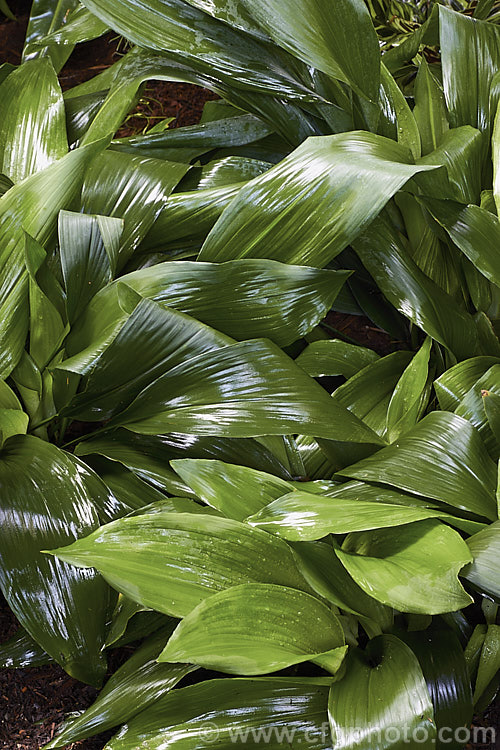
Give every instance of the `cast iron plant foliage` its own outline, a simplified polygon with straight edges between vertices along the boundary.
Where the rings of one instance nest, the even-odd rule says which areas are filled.
[[[131,658],[108,680],[94,705],[67,725],[47,747],[60,747],[114,727],[108,750],[203,747],[207,738],[221,747],[259,743],[266,728],[270,747],[381,748],[396,746],[394,727],[415,746],[461,746],[439,730],[465,726],[496,695],[500,662],[497,468],[500,452],[499,127],[496,122],[499,91],[500,36],[494,3],[416,5],[394,38],[376,35],[388,6],[356,0],[147,0],[34,2],[22,65],[0,67],[2,111],[0,115],[0,430],[0,587],[23,629],[1,649],[2,664],[15,667],[55,660],[71,675],[95,685],[103,683],[107,648],[140,640]],[[200,125],[170,131],[163,122],[141,137],[113,137],[150,78],[185,81],[207,86],[223,98],[206,106]],[[63,95],[56,76],[76,43],[102,34],[111,27],[133,45],[113,67]],[[355,344],[327,338],[321,322],[330,308],[368,316],[408,346],[385,357]]]

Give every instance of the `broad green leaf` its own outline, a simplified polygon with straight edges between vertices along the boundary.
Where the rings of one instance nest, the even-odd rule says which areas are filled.
[[[227,157],[215,159],[199,167],[192,167],[180,186],[184,190],[195,190],[216,188],[245,182],[267,171],[272,165],[267,162],[239,156],[227,156]],[[236,123],[236,117],[232,117],[231,122]],[[231,138],[231,131],[226,136]],[[170,132],[180,131],[175,129]],[[219,103],[224,100],[217,100]]]
[[[236,30],[180,0],[151,0],[146,8],[142,6],[135,0],[85,0],[84,5],[107,25],[137,45],[168,54],[171,60],[190,65],[195,71],[227,81],[232,85],[280,96],[301,98],[309,94],[307,88],[288,73],[283,64],[283,55],[268,45]]]
[[[187,664],[159,664],[157,658],[175,626],[174,621],[146,641],[141,646],[110,678],[94,703],[87,710],[64,726],[63,731],[54,739],[44,746],[46,750],[63,746],[102,732],[128,721],[167,694],[181,679],[197,668]]]
[[[183,617],[208,596],[235,585],[251,582],[273,583],[308,590],[307,585],[297,569],[292,552],[285,542],[237,521],[206,515],[167,512],[124,518],[102,527],[98,531],[66,548],[60,548],[54,552],[58,558],[74,565],[97,568],[110,584],[130,598],[166,614]]]
[[[0,381],[0,408],[6,409],[22,410],[21,404],[17,396],[10,386],[4,381]]]
[[[420,134],[423,156],[435,150],[440,144],[444,134],[449,128],[443,90],[431,71],[426,59],[422,56],[415,81],[414,93],[415,99],[415,106],[413,112]]]
[[[228,24],[228,25],[268,41],[267,36],[244,7],[244,0],[237,0],[230,5],[223,0],[215,0],[187,0],[189,4]]]
[[[417,172],[435,168],[410,164],[407,150],[392,141],[373,134],[359,131],[309,139],[278,165],[246,184],[225,210],[209,235],[201,250],[200,260],[217,262],[244,257],[265,257],[289,263],[322,267],[343,250],[377,215],[391,197]]]
[[[459,509],[492,519],[496,518],[495,490],[496,486],[496,466],[489,457],[477,432],[467,420],[447,412],[432,412],[425,417],[411,430],[390,446],[342,471],[345,475],[365,481],[386,484],[418,495],[434,499]]]
[[[245,520],[254,527],[259,528],[291,541],[309,541],[321,539],[329,534],[344,534],[349,532],[398,526],[434,517],[443,517],[442,513],[429,509],[413,508],[378,502],[374,503],[351,499],[343,499],[341,495],[337,497],[324,497],[304,492],[297,491],[280,497],[271,502],[261,510]]]
[[[25,344],[28,320],[27,277],[25,269],[25,231],[44,246],[55,234],[57,214],[60,210],[68,207],[79,193],[85,169],[97,152],[105,146],[103,141],[90,146],[72,151],[43,170],[12,187],[0,199],[0,300],[0,349],[2,356],[0,367],[0,377],[7,377],[19,361]]]
[[[394,390],[387,411],[387,439],[391,442],[409,430],[416,424],[421,408],[421,402],[428,378],[429,358],[432,341],[428,336],[424,343],[403,373]]]
[[[498,70],[500,62],[500,29],[496,25],[471,18],[440,5],[439,10],[440,40],[444,92],[449,114],[451,127],[455,128],[464,125],[470,125],[481,130],[490,130],[496,111],[489,112],[490,88],[493,76]]]
[[[186,750],[215,743],[223,749],[239,745],[258,747],[264,742],[269,750],[282,750],[284,743],[292,743],[305,749],[331,750],[331,733],[326,729],[328,690],[331,679],[315,678],[272,677],[268,678],[235,678],[203,681],[198,684],[175,690],[130,721],[107,745],[107,750],[135,750],[142,745],[150,750],[159,750],[167,744],[175,750]]]
[[[0,646],[0,668],[5,669],[20,669],[30,667],[43,666],[53,661],[51,657],[37,644],[25,630],[21,627],[12,637],[5,641]]]
[[[338,619],[325,604],[311,595],[288,587],[265,584],[244,584],[216,594],[203,602],[187,615],[177,627],[159,657],[159,661],[186,662],[232,674],[255,675],[270,673],[305,661],[313,661],[333,673],[340,667],[346,650],[343,631]]]
[[[79,4],[78,0],[34,0],[31,6],[30,15],[23,53],[23,62],[35,58],[49,56],[57,73],[60,71],[73,49],[72,45],[50,45],[46,47],[38,47],[38,42],[45,36],[62,27],[67,19],[69,12],[75,9]]]
[[[490,367],[500,363],[499,358],[482,356],[469,359],[463,361],[445,371],[438,379],[434,381],[434,386],[439,402],[441,409],[449,411],[454,411],[466,394],[478,379],[488,371]]]
[[[363,264],[387,299],[404,315],[421,328],[431,337],[448,348],[457,358],[462,359],[479,354],[479,345],[476,324],[472,316],[434,282],[422,272],[410,256],[402,236],[390,225],[386,219],[378,218],[371,225],[369,229],[354,241],[353,245]]]
[[[380,54],[376,34],[365,4],[360,0],[338,0],[333,4],[325,0],[301,1],[285,0],[242,0],[242,4],[274,41],[305,62],[332,77],[348,84],[355,90],[373,101],[377,101],[380,76]]]
[[[500,585],[498,573],[498,562],[500,558],[500,522],[496,521],[488,527],[469,538],[467,542],[474,561],[463,572],[463,577],[481,592],[500,603]]]
[[[349,378],[353,376],[368,365],[377,361],[379,357],[374,351],[361,346],[350,344],[338,339],[329,339],[310,343],[304,351],[295,360],[298,365],[314,378],[328,376],[342,376]]]
[[[226,517],[241,521],[262,508],[275,499],[292,491],[293,485],[275,476],[243,466],[232,465],[222,461],[202,459],[179,459],[171,462],[171,466],[204,502],[222,512]]]
[[[68,320],[72,323],[78,318],[98,291],[109,283],[114,275],[123,225],[123,221],[103,216],[92,216],[62,211],[59,215],[59,243],[62,272],[66,291]]]
[[[74,451],[78,455],[83,456],[95,453],[103,455],[128,467],[141,478],[163,491],[177,495],[186,493],[185,484],[180,481],[168,465],[171,460],[180,458],[213,459],[230,464],[245,466],[263,471],[285,478],[291,477],[280,461],[273,454],[257,441],[252,439],[233,439],[209,437],[196,437],[184,434],[172,433],[168,435],[150,436],[138,435],[122,429],[118,429],[107,435],[80,442]],[[179,491],[182,486],[185,490]]]
[[[500,114],[499,116],[500,106],[498,106],[495,118],[491,143],[492,151],[493,173],[493,197],[497,215],[498,215],[500,207]]]
[[[328,393],[271,342],[256,339],[207,352],[181,363],[160,377],[140,393],[130,407],[115,419],[115,424],[125,425],[130,430],[145,434],[157,434],[174,431],[223,437],[251,437],[263,435],[286,435],[296,433],[369,444],[381,444],[378,436],[345,408],[331,399]]]
[[[124,229],[121,239],[117,268],[122,268],[135,251],[160,212],[164,201],[187,171],[190,166],[124,154],[112,151],[107,151],[94,161],[86,174],[82,195],[82,204],[86,213],[117,217],[124,220]]]
[[[63,46],[70,47],[71,51],[75,45],[79,43],[93,40],[103,35],[108,31],[108,27],[79,3],[75,7],[69,10],[65,15],[63,24],[58,28],[52,29],[45,35],[35,41],[31,42],[31,49],[35,54],[38,47],[47,47],[54,53],[53,46]]]
[[[0,87],[0,96],[3,103],[3,110],[0,119],[0,170],[15,183],[40,171],[65,155],[68,149],[63,99],[58,81],[50,60],[42,59],[28,62],[10,74]]]
[[[500,457],[500,443],[491,428],[489,416],[487,409],[493,404],[490,417],[494,418],[495,406],[495,399],[500,398],[500,365],[493,365],[485,374],[478,379],[462,399],[456,408],[455,413],[468,420],[478,431],[492,459],[497,462]]]
[[[434,217],[448,233],[455,244],[486,278],[500,287],[500,270],[498,260],[498,244],[500,240],[500,224],[498,218],[486,210],[475,205],[464,206],[454,202],[434,200],[425,202]]]
[[[290,544],[295,553],[298,565],[300,570],[313,590],[323,598],[344,611],[360,617],[361,623],[370,635],[380,632],[381,628],[385,630],[390,629],[393,624],[393,611],[364,592],[349,574],[336,555],[332,545],[324,542],[299,542]]]
[[[29,419],[28,415],[23,411],[16,409],[12,409],[0,408],[0,440],[3,442],[13,435],[25,434],[27,430]]]
[[[338,750],[383,750],[405,746],[404,737],[409,737],[410,746],[420,747],[424,750],[430,750],[435,747],[436,735],[433,707],[420,666],[415,655],[407,645],[393,635],[382,635],[370,642],[364,652],[357,650],[351,653],[347,665],[346,675],[342,681],[331,686],[329,702],[329,715],[334,747]]]
[[[403,146],[409,149],[414,159],[418,159],[421,155],[421,145],[419,129],[413,113],[408,104],[404,95],[391,74],[382,62],[381,70],[382,74],[382,85],[387,102],[393,113],[397,129],[397,141]]]
[[[98,517],[93,501],[90,472],[57,447],[31,436],[15,436],[5,443],[2,449],[0,467],[0,482],[4,489],[2,504],[0,585],[9,605],[23,627],[69,674],[84,681],[99,685],[106,671],[106,664],[101,649],[104,643],[108,603],[108,588],[96,571],[84,571],[41,553],[45,549],[70,542],[98,527]]]
[[[181,311],[238,340],[260,337],[269,338],[280,346],[286,346],[309,332],[329,311],[349,272],[328,270],[286,265],[273,261],[248,259],[218,264],[181,261],[161,263],[121,276],[117,282],[108,286],[93,300],[72,335],[79,336],[80,329],[85,336],[85,329],[97,329],[104,307],[111,312],[114,305],[118,316],[122,314],[118,298],[118,285],[124,283],[142,296],[153,300],[161,305]]]
[[[490,624],[487,631],[481,652],[474,694],[474,704],[476,704],[500,670],[500,625]]]
[[[417,632],[398,633],[398,637],[410,646],[419,661],[434,708],[434,718],[438,736],[437,748],[449,747],[453,750],[462,750],[463,744],[456,736],[460,737],[460,733],[455,731],[459,728],[469,726],[472,719],[473,708],[470,676],[464,656],[464,651],[456,634],[451,630],[433,623],[431,627]]]
[[[166,372],[197,356],[227,346],[232,340],[192,318],[169,308],[162,308],[156,303],[139,297],[140,301],[108,346],[101,352],[77,355],[61,363],[57,368],[86,375],[84,390],[75,396],[63,413],[81,418],[90,421],[108,419],[130,405],[138,394]]]
[[[381,602],[400,611],[425,614],[438,614],[457,610],[469,605],[473,600],[464,590],[457,577],[459,572],[472,558],[466,544],[456,531],[436,520],[426,520],[393,529],[385,529],[367,532],[356,532],[348,535],[341,549],[335,551],[339,559],[353,578],[364,591]]]

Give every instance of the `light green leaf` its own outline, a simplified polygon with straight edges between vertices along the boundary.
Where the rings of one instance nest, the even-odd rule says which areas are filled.
[[[329,339],[327,340],[315,341],[308,345],[304,351],[294,361],[312,377],[337,376],[341,375],[347,378],[352,377],[365,367],[377,361],[379,357],[374,351],[361,346],[350,344],[338,339]]]
[[[432,498],[449,505],[491,519],[496,518],[495,490],[496,486],[496,466],[489,457],[477,432],[467,420],[447,412],[432,412],[422,419],[412,430],[390,446],[342,471],[345,475],[365,481],[387,484],[421,496]]]
[[[3,446],[0,465],[0,481],[3,488],[0,558],[0,585],[10,607],[23,627],[69,674],[84,681],[99,685],[106,671],[106,664],[101,649],[104,642],[109,603],[107,586],[95,571],[82,571],[40,552],[48,547],[69,543],[98,527],[99,522],[94,502],[96,487],[89,470],[59,448],[32,436],[19,435],[9,439]]]
[[[479,700],[497,674],[500,669],[500,626],[495,624],[489,624],[481,652],[473,699],[475,705]]]
[[[339,534],[365,530],[399,526],[434,517],[443,517],[443,513],[429,509],[424,509],[351,499],[343,499],[341,495],[336,497],[324,497],[304,492],[296,491],[280,497],[271,502],[261,510],[245,519],[254,527],[259,528],[291,541],[309,541],[321,539],[330,533]]]
[[[407,150],[390,140],[367,132],[351,132],[317,138],[310,138],[279,164],[244,186],[225,210],[209,235],[200,253],[200,260],[217,262],[244,257],[265,257],[289,263],[322,267],[343,250],[377,215],[393,194],[418,172],[435,168],[410,164]]]
[[[3,104],[2,114],[0,118],[0,170],[15,183],[42,170],[65,155],[68,149],[63,99],[58,81],[50,60],[41,59],[28,62],[15,70],[0,86],[0,97]]]
[[[232,465],[222,461],[202,459],[179,459],[171,462],[171,466],[204,502],[222,512],[226,517],[241,521],[262,508],[275,499],[290,492],[293,488],[292,484],[270,474],[243,466]]]
[[[484,594],[493,598],[500,604],[500,585],[498,571],[498,562],[500,558],[500,521],[496,521],[488,527],[469,538],[467,542],[474,560],[463,572],[463,577]]]
[[[244,584],[216,594],[200,604],[178,625],[159,657],[159,661],[186,662],[232,674],[257,675],[272,672],[306,661],[316,662],[333,673],[340,667],[346,650],[343,631],[339,621],[329,608],[318,599],[304,592],[282,586],[263,584]]]
[[[350,655],[344,680],[331,686],[329,702],[329,715],[334,747],[338,750],[385,750],[389,748],[404,747],[404,736],[409,737],[411,743],[425,750],[430,750],[435,747],[436,733],[433,708],[422,672],[416,657],[409,647],[393,635],[382,635],[370,642],[364,652],[357,650]],[[397,734],[399,741],[393,739]]]
[[[54,551],[57,557],[79,567],[96,567],[112,585],[127,596],[144,605],[173,616],[183,617],[207,597],[232,586],[250,582],[274,583],[308,591],[307,584],[297,569],[292,552],[286,543],[266,533],[239,522],[210,515],[166,512],[157,514],[123,518],[100,528],[97,532],[66,547]]]
[[[0,408],[0,431],[1,441],[3,442],[13,435],[21,434],[25,434],[27,430],[29,419],[28,415],[19,409]]]
[[[293,742],[306,750],[331,750],[331,733],[326,731],[328,690],[332,678],[286,678],[222,679],[204,681],[198,684],[175,690],[129,722],[107,745],[107,750],[135,750],[142,745],[151,750],[159,750],[167,744],[174,750],[191,750],[195,746],[217,743],[222,749],[241,744],[253,747],[261,745],[264,737],[268,750],[281,750],[287,737],[293,736]],[[211,720],[207,726],[207,713]]]
[[[30,17],[28,25],[23,53],[23,62],[35,58],[49,56],[57,73],[59,72],[70,55],[73,49],[72,45],[50,45],[46,47],[40,47],[38,43],[45,36],[61,28],[67,19],[69,12],[79,5],[78,0],[33,0],[31,6]]]
[[[397,141],[403,146],[409,149],[414,159],[418,159],[421,155],[421,146],[420,135],[416,120],[413,113],[408,104],[404,95],[391,74],[382,62],[381,70],[382,72],[382,85],[389,105],[393,110],[397,125]]]
[[[442,88],[431,71],[425,57],[422,55],[415,82],[414,92],[415,102],[413,113],[420,133],[422,152],[424,156],[438,148],[445,132],[449,129],[446,106]]]
[[[400,611],[425,614],[438,614],[457,610],[469,605],[473,600],[464,590],[457,577],[459,572],[471,559],[469,549],[458,532],[436,520],[426,520],[392,529],[350,533],[341,548],[335,552],[348,572],[365,592],[383,603]]]

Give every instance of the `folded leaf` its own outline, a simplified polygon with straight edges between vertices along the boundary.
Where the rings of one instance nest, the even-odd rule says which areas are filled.
[[[341,375],[347,378],[351,377],[368,365],[374,363],[379,357],[373,350],[347,343],[339,339],[331,339],[311,342],[302,353],[294,360],[312,377],[336,376]]]
[[[198,664],[206,668],[235,674],[254,675],[269,673],[309,660],[317,662],[333,673],[339,668],[346,650],[342,628],[337,618],[319,599],[294,589],[269,584],[245,584],[216,594],[200,604],[181,621],[159,657],[160,661],[186,662]]]
[[[387,605],[404,612],[435,614],[455,611],[469,605],[472,601],[459,582],[457,576],[459,572],[470,560],[470,553],[466,544],[456,531],[436,520],[426,520],[389,530],[385,529],[367,532],[356,532],[348,535],[341,549],[336,550],[336,554],[349,573],[365,592]]]

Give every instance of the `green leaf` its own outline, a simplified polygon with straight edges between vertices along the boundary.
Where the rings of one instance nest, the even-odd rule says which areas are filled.
[[[200,604],[183,619],[174,632],[159,657],[160,661],[186,662],[232,674],[257,675],[276,671],[306,661],[313,661],[334,672],[340,667],[346,650],[343,631],[339,621],[327,606],[311,595],[287,587],[264,584],[244,584],[216,594]]]
[[[425,331],[425,333],[445,346],[460,360],[478,354],[479,345],[476,324],[472,316],[434,282],[422,272],[412,259],[402,236],[384,219],[378,218],[371,225],[369,230],[355,240],[353,245],[362,262],[384,295],[400,312]]]
[[[382,84],[387,102],[392,110],[397,126],[397,141],[403,146],[409,149],[414,159],[418,159],[421,155],[421,146],[419,129],[413,113],[408,104],[404,95],[391,74],[382,62]]]
[[[0,367],[0,377],[6,378],[19,361],[25,344],[28,320],[27,277],[25,269],[25,231],[43,245],[54,237],[58,212],[71,204],[80,189],[84,171],[95,154],[106,145],[102,141],[86,147],[74,150],[48,167],[11,188],[0,199],[0,300],[0,349],[2,356]]]
[[[442,88],[432,73],[426,59],[422,56],[415,81],[414,95],[415,99],[415,106],[413,112],[420,134],[423,156],[438,148],[445,132],[449,129],[446,106]]]
[[[0,170],[16,183],[42,170],[68,153],[64,105],[60,87],[50,60],[42,59],[27,62],[12,72],[0,87],[0,96],[3,103],[3,110],[0,119]]]
[[[473,562],[463,572],[462,576],[482,593],[500,603],[500,587],[498,573],[498,562],[500,554],[500,521],[495,521],[491,525],[475,534],[466,541],[473,557]]]
[[[0,0],[0,12],[1,12],[11,20],[15,21],[17,19],[16,18],[10,9],[8,5],[6,0]]]
[[[128,721],[167,694],[180,680],[197,668],[187,664],[159,664],[157,658],[175,626],[174,621],[146,641],[141,646],[110,678],[94,703],[87,710],[64,726],[63,731],[45,746],[45,750],[60,747],[100,733]]]
[[[135,750],[142,745],[151,750],[159,750],[166,743],[176,750],[189,750],[194,746],[217,743],[221,748],[240,744],[256,747],[264,741],[269,750],[281,750],[284,742],[292,742],[305,749],[328,750],[332,747],[330,732],[326,731],[328,690],[332,678],[276,678],[235,678],[204,681],[198,684],[175,690],[129,722],[108,744],[108,750]],[[207,724],[207,714],[211,719]]]
[[[500,224],[498,218],[485,209],[475,205],[464,206],[454,202],[433,200],[425,203],[434,217],[448,233],[455,244],[486,278],[500,287],[500,273],[498,261],[498,244],[500,240]]]
[[[23,62],[35,58],[49,56],[57,73],[60,71],[73,49],[72,45],[58,45],[52,44],[46,47],[40,47],[38,43],[42,38],[63,26],[70,11],[76,8],[79,4],[78,0],[34,0],[31,6],[30,17],[28,25],[23,53]]]
[[[496,518],[495,490],[496,486],[496,466],[486,453],[485,448],[477,432],[468,421],[456,415],[445,412],[432,412],[425,417],[409,432],[392,445],[342,471],[345,475],[365,481],[386,484],[445,503],[452,507],[468,511],[490,519]]]
[[[0,381],[0,408],[6,409],[22,410],[21,404],[18,398],[10,386],[4,381]]]
[[[495,420],[495,401],[500,395],[500,365],[494,365],[481,377],[477,381],[465,395],[456,408],[455,413],[468,420],[478,431],[492,459],[497,462],[500,457],[500,442],[490,427],[489,411]]]
[[[10,409],[0,408],[0,434],[2,442],[14,435],[25,434],[27,430],[29,419],[27,414],[17,409]]]
[[[250,437],[266,435],[299,433],[361,443],[380,444],[380,439],[354,415],[331,399],[325,390],[307,375],[273,344],[263,339],[235,344],[202,354],[179,364],[142,391],[129,408],[114,420],[132,431],[148,434],[177,431],[200,435],[213,435],[223,437]]]
[[[331,686],[329,702],[329,715],[334,747],[338,750],[385,750],[391,747],[404,747],[404,737],[408,737],[410,742],[426,750],[431,750],[435,745],[436,732],[433,709],[422,672],[416,657],[409,647],[393,635],[383,635],[371,640],[364,652],[356,651],[351,653],[347,666],[346,675],[340,683]]]
[[[97,328],[104,306],[111,311],[113,304],[117,310],[117,316],[122,314],[118,298],[118,284],[124,283],[142,296],[153,300],[161,305],[181,311],[238,340],[260,337],[269,338],[280,346],[286,346],[309,332],[326,315],[350,272],[326,270],[281,264],[273,261],[250,259],[217,264],[182,261],[161,263],[124,275],[97,295],[74,331],[74,336],[78,336],[80,329]]]
[[[287,0],[242,0],[243,5],[249,13],[269,35],[273,40],[295,56],[332,77],[348,84],[355,90],[373,101],[377,101],[380,78],[380,54],[377,38],[370,16],[364,3],[360,0],[338,0],[333,4],[325,0],[301,1]]]
[[[410,429],[416,424],[422,404],[421,403],[428,378],[430,348],[433,341],[428,336],[422,346],[405,370],[397,384],[390,401],[387,412],[387,439],[392,442]]]
[[[434,387],[442,410],[454,411],[467,393],[481,376],[483,375],[493,366],[500,363],[500,358],[483,356],[468,359],[445,371],[438,379],[434,381]]]
[[[171,466],[204,502],[222,512],[226,517],[241,521],[262,508],[275,499],[290,492],[294,485],[275,476],[243,466],[232,465],[222,461],[193,459],[179,459],[171,462]]]
[[[377,215],[391,197],[415,174],[434,167],[410,165],[408,151],[392,141],[373,134],[359,131],[309,139],[279,164],[244,186],[222,214],[202,247],[199,260],[220,261],[246,257],[267,257],[283,262],[322,267],[343,250]]]
[[[452,129],[464,125],[470,125],[481,130],[487,130],[492,126],[495,113],[489,111],[490,89],[493,77],[500,65],[500,29],[494,24],[474,19],[440,5],[439,10],[440,40],[444,91]]]
[[[107,25],[137,45],[168,54],[172,61],[189,65],[196,71],[206,75],[228,81],[230,85],[252,89],[273,95],[302,98],[310,95],[306,87],[288,73],[283,63],[283,55],[268,45],[236,30],[180,0],[151,0],[146,9],[135,0],[85,0],[84,5]]]
[[[164,201],[187,171],[190,166],[109,151],[107,151],[93,162],[86,175],[82,193],[82,205],[85,212],[100,215],[117,217],[124,220],[124,228],[118,253],[118,269],[121,269],[132,255],[153,224],[160,212]]]
[[[385,529],[367,532],[356,532],[348,535],[341,549],[335,551],[343,565],[365,592],[387,605],[404,612],[420,614],[438,614],[457,610],[469,605],[473,600],[464,590],[457,578],[459,571],[472,559],[467,545],[456,531],[436,520],[427,520],[398,527],[397,531]]]
[[[108,589],[101,577],[94,571],[82,571],[41,553],[48,547],[67,544],[98,527],[99,522],[93,500],[90,472],[57,447],[31,436],[15,436],[3,445],[0,466],[0,481],[3,488],[0,560],[0,584],[4,595],[20,623],[35,640],[71,675],[86,682],[99,685],[106,671],[106,664],[101,649],[104,643],[108,603]]]
[[[481,652],[474,694],[474,704],[477,704],[481,697],[488,687],[490,683],[498,673],[500,669],[500,626],[495,624],[489,624]]]
[[[39,646],[23,628],[19,628],[13,636],[0,645],[0,668],[5,669],[19,669],[30,667],[43,666],[53,661],[51,657]]]
[[[250,582],[274,583],[306,590],[307,585],[297,569],[292,553],[286,543],[266,533],[236,521],[208,515],[165,512],[157,514],[124,518],[102,527],[98,531],[68,547],[55,550],[57,557],[78,566],[97,568],[110,584],[129,597],[146,606],[177,617],[183,617],[208,596],[232,586]]]
[[[246,519],[251,526],[273,533],[282,538],[292,541],[308,541],[320,539],[330,534],[344,534],[349,532],[398,526],[434,517],[443,517],[442,513],[429,509],[411,508],[378,502],[374,503],[339,497],[324,497],[304,492],[297,491],[280,497],[271,502],[261,510]]]
[[[379,357],[374,351],[361,346],[350,344],[338,339],[315,341],[308,345],[295,361],[312,377],[337,376],[341,375],[349,379],[365,367],[377,361]]]
[[[68,320],[72,323],[84,311],[95,294],[109,283],[114,274],[119,249],[123,223],[120,219],[115,219],[104,216],[91,216],[61,211],[59,215],[59,243],[62,272],[66,291]]]

